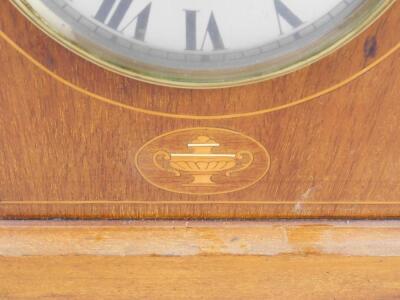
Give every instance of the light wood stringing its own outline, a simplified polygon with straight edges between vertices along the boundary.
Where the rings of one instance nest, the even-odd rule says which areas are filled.
[[[158,87],[123,78],[86,62],[53,42],[20,15],[7,0],[0,3],[0,66],[2,73],[0,80],[0,212],[1,218],[165,218],[387,218],[400,216],[399,148],[400,120],[399,92],[400,74],[398,67],[399,51],[400,2],[396,3],[377,23],[341,50],[320,62],[298,72],[267,82],[245,87],[208,91],[181,90]],[[271,156],[271,166],[267,175],[256,184],[242,191],[220,195],[202,196],[178,194],[165,191],[151,185],[141,177],[134,165],[134,157],[139,148],[148,141],[166,132],[191,127],[210,127],[231,129],[253,138],[267,148]],[[273,112],[265,113],[271,108],[280,109]]]

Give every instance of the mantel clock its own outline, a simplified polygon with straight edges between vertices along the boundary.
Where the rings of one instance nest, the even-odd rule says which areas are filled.
[[[2,70],[0,81],[0,217],[5,218],[145,218],[160,219],[361,218],[387,218],[400,216],[400,141],[399,70],[398,66],[400,42],[400,3],[392,0],[236,0],[171,0],[11,0],[0,2],[0,63]]]

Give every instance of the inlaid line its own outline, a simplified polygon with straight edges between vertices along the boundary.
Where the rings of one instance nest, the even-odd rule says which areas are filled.
[[[400,42],[380,57],[361,70],[340,82],[328,88],[322,90],[316,93],[295,101],[282,105],[266,109],[251,112],[220,115],[187,115],[161,112],[135,107],[130,105],[124,104],[116,100],[110,99],[89,91],[76,85],[51,71],[14,42],[11,38],[7,36],[4,32],[0,30],[0,38],[7,42],[14,49],[34,65],[57,81],[70,88],[89,97],[104,103],[128,110],[155,116],[165,117],[178,119],[201,120],[215,120],[230,119],[244,117],[250,117],[273,112],[278,111],[308,102],[319,97],[326,95],[348,84],[371,70],[390,57],[400,49]]]
[[[154,205],[177,204],[206,205],[218,204],[223,205],[241,205],[245,204],[260,205],[333,205],[344,205],[348,206],[355,205],[400,205],[400,202],[392,201],[393,202],[377,201],[348,201],[350,202],[342,201],[327,202],[317,201],[205,201],[201,200],[197,201],[153,201],[148,201],[0,201],[0,205],[74,205],[84,205],[88,204],[109,205],[125,205],[129,204],[146,205]]]

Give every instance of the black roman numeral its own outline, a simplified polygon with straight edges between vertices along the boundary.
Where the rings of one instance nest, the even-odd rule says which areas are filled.
[[[151,8],[152,3],[150,3],[138,14],[133,18],[122,28],[119,28],[134,0],[103,0],[95,16],[95,19],[105,24],[114,30],[118,30],[122,32],[130,26],[136,21],[136,26],[135,31],[134,38],[143,42],[145,39]],[[117,5],[114,11],[113,10],[116,4]],[[112,10],[114,12],[111,14]]]
[[[204,50],[204,48],[207,37],[209,37],[215,51],[216,50],[220,50],[225,49],[225,46],[214,14],[212,11],[211,13],[205,33],[203,38],[202,45],[198,48],[197,41],[197,11],[189,10],[185,10],[186,16],[186,50]]]
[[[302,25],[303,21],[289,9],[290,8],[286,5],[280,0],[274,0],[276,13],[277,15],[279,25],[280,33],[282,34],[284,33],[282,28],[281,19],[282,17],[291,27],[296,28]]]

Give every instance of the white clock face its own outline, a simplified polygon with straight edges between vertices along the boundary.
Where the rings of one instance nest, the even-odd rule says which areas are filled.
[[[26,11],[33,10],[36,22],[79,53],[89,58],[125,74],[157,82],[164,82],[176,85],[221,85],[252,80],[282,74],[297,65],[305,64],[312,61],[334,45],[360,30],[392,2],[383,0],[92,0],[91,0],[13,0]]]
[[[96,20],[101,24],[128,39],[132,38],[144,42],[151,47],[175,51],[184,51],[188,50],[205,52],[216,51],[242,50],[254,48],[275,40],[279,39],[284,35],[292,35],[303,27],[330,13],[338,4],[343,4],[342,9],[346,8],[346,2],[341,0],[306,0],[308,5],[304,5],[304,1],[292,0],[242,0],[238,1],[226,0],[174,0],[170,1],[160,0],[93,0],[89,1],[75,0],[67,0],[66,2],[77,11],[87,18]]]

